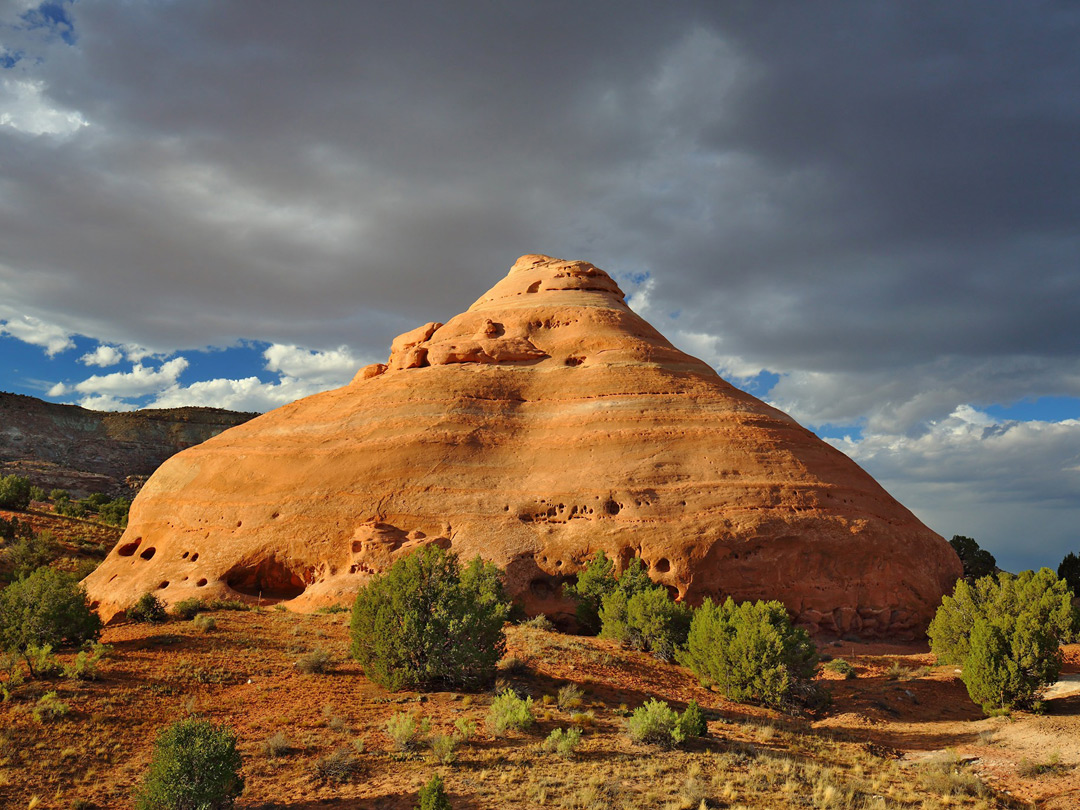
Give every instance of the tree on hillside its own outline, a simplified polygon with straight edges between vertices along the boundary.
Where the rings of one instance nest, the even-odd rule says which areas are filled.
[[[367,676],[389,690],[443,686],[475,687],[490,681],[505,650],[503,626],[510,609],[497,568],[478,557],[461,570],[457,556],[431,544],[397,561],[385,574],[376,576],[358,592],[351,618],[352,655],[359,660]]]
[[[961,561],[964,569],[965,578],[975,579],[992,574],[996,571],[996,559],[989,551],[983,550],[973,538],[955,534],[949,542]]]
[[[932,650],[941,662],[961,666],[963,680],[970,696],[988,712],[1033,706],[1042,688],[1057,679],[1061,665],[1060,643],[1074,633],[1074,616],[1068,587],[1050,569],[1044,568],[1037,572],[1026,571],[1016,576],[1003,572],[997,576],[987,576],[970,583],[965,580],[958,581],[953,596],[945,596],[928,630]]]
[[[1059,565],[1057,571],[1059,578],[1065,581],[1067,585],[1072,592],[1074,597],[1080,597],[1080,556],[1073,552],[1069,552],[1063,559]]]
[[[13,474],[0,478],[0,508],[4,508],[19,511],[26,511],[31,499],[31,485],[28,479]]]

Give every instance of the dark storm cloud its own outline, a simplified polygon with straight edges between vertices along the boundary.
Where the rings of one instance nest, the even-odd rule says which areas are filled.
[[[1080,18],[1064,4],[770,3],[360,4],[167,3],[137,4],[81,2],[71,8],[76,47],[56,37],[25,70],[58,108],[78,111],[90,125],[65,138],[2,129],[0,150],[7,202],[0,225],[0,257],[11,296],[29,310],[104,337],[170,348],[250,338],[381,349],[394,331],[426,318],[447,318],[477,297],[521,253],[538,251],[590,259],[615,272],[652,272],[655,312],[681,311],[680,325],[691,331],[724,335],[726,351],[780,370],[857,371],[929,361],[940,354],[979,358],[1003,353],[1073,358],[1080,301],[1077,158]]]

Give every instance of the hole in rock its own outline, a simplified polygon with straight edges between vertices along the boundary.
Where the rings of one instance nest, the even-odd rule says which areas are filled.
[[[140,557],[145,560],[149,560],[155,555],[156,551],[156,547],[149,547],[139,554]]]
[[[189,556],[189,552],[186,551],[181,554],[181,559],[185,559]]]
[[[91,610],[96,610],[100,606],[100,602],[96,600],[91,602],[89,606]]]
[[[198,554],[197,552],[190,556],[190,561],[194,563],[195,562],[199,559],[199,552]]]
[[[165,589],[170,585],[169,581],[165,580],[167,581],[163,581],[158,585],[158,589]]]
[[[661,573],[665,573],[670,571],[671,565],[669,560],[665,558],[661,558],[655,562],[653,567],[657,572]]]
[[[198,580],[196,584],[198,588],[199,587],[204,587],[207,583],[207,579],[203,578]]]
[[[119,556],[131,556],[134,554],[141,542],[141,537],[134,540],[119,547],[118,552]]]
[[[529,293],[534,293],[538,292],[542,281],[537,281],[531,284],[530,284],[526,291]]]
[[[238,529],[239,528],[242,526],[242,521],[237,521],[236,525]]]
[[[580,366],[584,362],[584,358],[576,356],[568,356],[564,361],[564,365],[572,367]]]
[[[673,601],[678,600],[680,595],[679,590],[676,586],[670,585],[665,586],[670,596]]]
[[[107,581],[110,583],[114,580],[116,579],[117,575],[115,574]]]
[[[564,583],[576,579],[575,577],[541,575],[532,579],[529,584],[529,590],[531,595],[539,599],[546,600],[556,598],[560,595],[561,589]]]
[[[616,502],[612,499],[610,499],[605,502],[604,507],[605,512],[610,515],[617,515],[621,510],[621,505]]]
[[[225,579],[227,585],[235,591],[250,596],[282,600],[295,598],[305,592],[306,584],[302,576],[274,557],[271,556],[257,563],[239,564],[227,573]]]

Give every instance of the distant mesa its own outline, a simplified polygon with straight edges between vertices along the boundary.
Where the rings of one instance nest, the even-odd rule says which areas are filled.
[[[640,555],[653,579],[693,604],[707,596],[783,600],[797,621],[815,633],[902,638],[920,633],[963,570],[954,552],[852,461],[786,415],[725,382],[706,364],[680,351],[627,306],[615,280],[589,263],[528,254],[469,309],[444,323],[428,323],[395,339],[387,362],[362,368],[347,387],[305,398],[237,426],[166,461],[136,497],[124,538],[85,584],[107,619],[150,590],[169,603],[191,597],[235,597],[303,610],[351,601],[360,584],[418,546],[434,542],[470,558],[479,554],[506,570],[509,591],[529,611],[569,623],[574,607],[560,589],[601,548],[623,565]]]
[[[97,492],[130,498],[162,462],[179,451],[200,443],[224,430],[253,418],[256,414],[199,407],[148,409],[126,412],[102,412],[71,405],[52,403],[29,396],[0,392],[0,475],[17,474],[48,490],[65,489],[77,498]]]

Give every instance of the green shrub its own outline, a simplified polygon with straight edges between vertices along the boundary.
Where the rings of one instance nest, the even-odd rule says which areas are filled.
[[[127,619],[135,623],[150,623],[154,624],[163,623],[168,620],[168,614],[164,603],[152,593],[146,592],[137,601],[126,610]]]
[[[825,669],[843,676],[846,679],[853,679],[857,677],[856,669],[852,664],[841,658],[837,658],[828,662],[824,666]]]
[[[413,750],[417,745],[418,727],[416,715],[408,712],[399,712],[388,718],[384,727],[387,735],[397,751],[405,752]]]
[[[23,511],[28,507],[31,497],[30,493],[31,485],[28,479],[13,474],[0,478],[0,508]]]
[[[23,652],[23,657],[27,664],[31,677],[39,677],[50,678],[63,673],[63,666],[53,653],[52,645],[38,645],[30,644]]]
[[[456,734],[461,741],[468,741],[476,734],[476,724],[472,720],[462,717],[456,720],[454,725]]]
[[[679,730],[683,738],[704,737],[707,733],[707,723],[703,712],[699,704],[695,700],[690,700],[684,712],[679,716],[678,723]]]
[[[214,617],[204,614],[198,614],[192,621],[193,626],[199,631],[203,633],[209,633],[217,628],[217,623]]]
[[[64,665],[63,670],[64,677],[71,679],[84,680],[96,680],[99,676],[98,665],[102,659],[112,649],[105,644],[96,643],[91,651],[80,651],[70,664]]]
[[[685,645],[692,613],[687,605],[672,601],[665,587],[658,586],[643,590],[631,596],[627,604],[626,626],[631,634],[631,645],[650,651],[659,659],[668,662],[673,660],[677,650]]]
[[[56,502],[61,501],[70,500],[70,493],[66,490],[56,488],[50,491],[48,496],[50,500]]]
[[[506,652],[503,624],[510,612],[497,568],[477,557],[461,570],[457,556],[431,544],[396,562],[385,575],[375,576],[357,595],[351,618],[352,655],[358,659],[368,677],[390,690],[444,686],[476,687],[493,679],[498,662]]]
[[[29,489],[30,501],[44,501],[47,496],[45,491],[41,486],[32,485]]]
[[[190,620],[200,613],[207,611],[209,609],[206,603],[202,599],[196,598],[188,598],[175,603],[172,608],[173,615],[181,619]]]
[[[790,705],[800,683],[812,677],[817,663],[817,652],[805,631],[792,625],[784,606],[778,602],[745,602],[737,606],[730,597],[722,604],[715,604],[708,598],[693,615],[686,650],[679,655],[680,662],[692,669],[704,685],[714,685],[724,694],[735,701],[758,701],[770,706],[781,707]]]
[[[57,692],[53,691],[49,691],[44,694],[36,703],[32,711],[32,716],[35,721],[40,724],[49,720],[62,718],[69,713],[70,707],[59,699]]]
[[[77,645],[97,638],[101,630],[101,619],[89,607],[85,590],[72,575],[49,568],[41,568],[26,578],[13,583],[0,592],[0,647],[9,651],[23,653],[30,645],[58,647],[66,643]]]
[[[656,699],[651,699],[634,711],[628,722],[628,728],[631,739],[636,743],[660,746],[670,748],[680,744],[685,740],[684,730],[680,727],[679,716],[666,702]]]
[[[428,783],[421,788],[418,795],[419,803],[418,810],[451,810],[452,807],[444,788],[442,777],[435,773]]]
[[[996,569],[996,559],[989,551],[982,549],[973,538],[955,534],[949,542],[960,559],[964,570],[964,575],[970,579],[977,579],[994,573]]]
[[[601,626],[600,635],[639,649],[652,650],[661,660],[671,660],[677,650],[685,641],[691,614],[686,606],[672,601],[664,587],[651,583],[641,559],[633,558],[618,579],[614,589],[602,596],[599,615]]]
[[[445,765],[452,764],[456,759],[457,755],[455,749],[459,739],[455,735],[439,734],[435,734],[428,740],[428,744],[431,750],[433,758],[437,761]]]
[[[614,564],[603,551],[598,551],[578,574],[576,582],[564,587],[563,594],[577,600],[576,615],[579,628],[582,632],[593,634],[600,632],[601,624],[599,613],[603,597],[616,589],[617,583],[614,573]]]
[[[508,730],[526,731],[532,726],[535,720],[532,708],[533,702],[531,697],[522,698],[511,690],[506,690],[495,697],[489,710],[486,720],[488,726],[495,736],[500,736]]]
[[[35,534],[31,532],[22,534],[15,543],[8,547],[3,553],[4,558],[12,570],[13,576],[17,579],[24,578],[39,568],[47,566],[56,560],[61,556],[61,551],[51,532],[46,530]]]
[[[1027,571],[1015,576],[1007,573],[980,578],[973,585],[961,579],[951,597],[945,597],[928,629],[932,650],[940,662],[962,666],[962,680],[971,696],[986,712],[1007,710],[1015,706],[1028,708],[1034,705],[1042,688],[1056,680],[1061,668],[1060,641],[1070,638],[1075,629],[1070,593],[1066,584],[1046,567],[1037,572]]]
[[[215,810],[234,807],[235,799],[243,792],[244,782],[240,774],[242,762],[234,732],[226,726],[217,726],[206,720],[189,718],[177,722],[163,730],[157,738],[151,764],[141,787],[137,792],[135,805],[138,810]]]
[[[542,745],[543,750],[548,753],[556,753],[565,758],[572,757],[581,740],[581,730],[577,728],[571,728],[565,729],[557,728],[552,730]]]
[[[103,522],[123,528],[127,526],[129,510],[131,505],[131,501],[123,498],[118,498],[101,505],[98,509],[98,513],[99,517]]]

